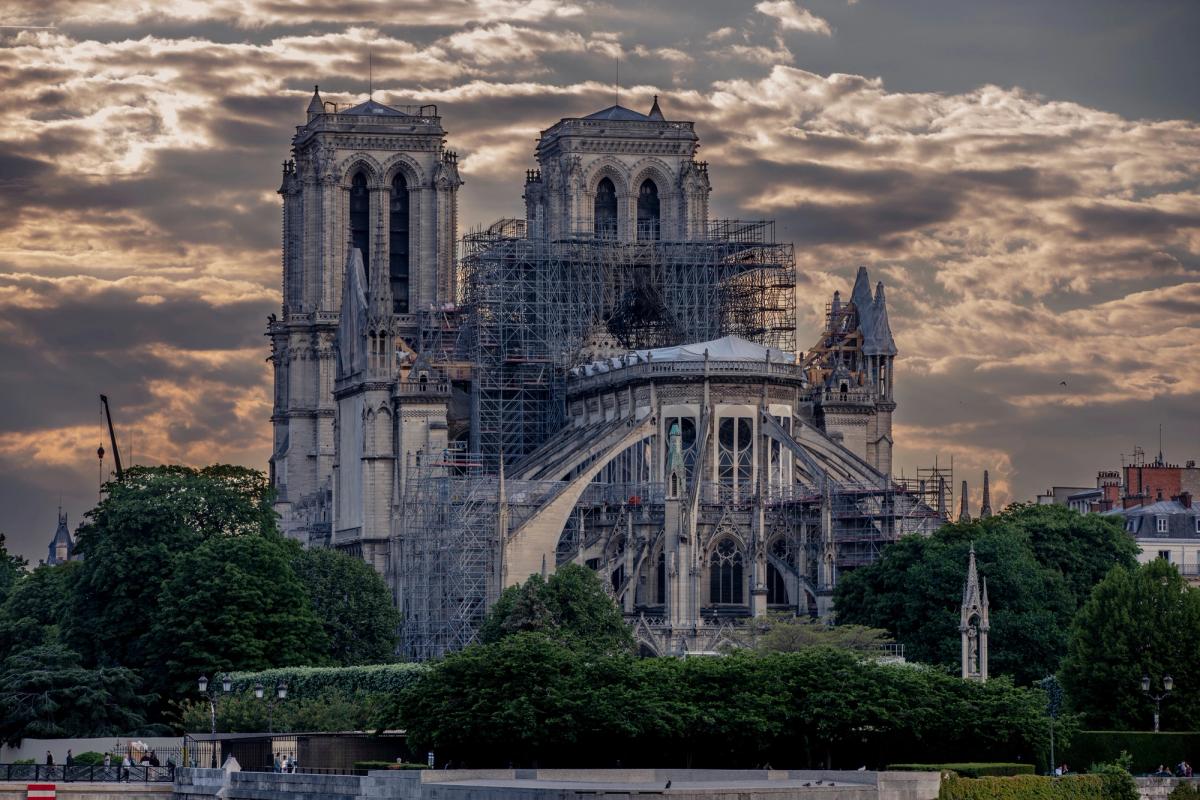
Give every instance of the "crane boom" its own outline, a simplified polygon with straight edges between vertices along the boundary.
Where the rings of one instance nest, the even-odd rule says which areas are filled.
[[[101,394],[100,397],[106,416],[115,467],[116,477],[119,482],[123,480],[123,470],[120,457],[109,407],[108,399],[106,395]]]

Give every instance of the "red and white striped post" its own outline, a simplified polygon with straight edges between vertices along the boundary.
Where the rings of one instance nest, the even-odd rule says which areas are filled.
[[[56,800],[56,785],[51,783],[47,784],[27,784],[27,796],[28,800]]]

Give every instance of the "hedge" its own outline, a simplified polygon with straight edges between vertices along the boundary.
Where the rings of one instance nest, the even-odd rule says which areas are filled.
[[[984,762],[968,763],[903,764],[892,764],[887,766],[887,770],[904,771],[953,772],[962,777],[974,778],[990,776],[1003,776],[1030,775],[1034,774],[1034,766],[1028,763]]]
[[[367,693],[395,694],[408,687],[430,668],[425,664],[407,663],[398,663],[349,667],[296,667],[271,669],[257,672],[240,672],[231,674],[234,692],[250,691],[256,683],[262,683],[266,691],[273,694],[275,686],[281,681],[287,684],[289,697],[313,698],[330,689],[348,693],[362,692]]]
[[[1167,732],[1155,733],[1143,731],[1081,731],[1072,735],[1069,745],[1058,758],[1060,762],[1064,761],[1076,769],[1087,769],[1089,765],[1116,761],[1123,750],[1128,752],[1133,758],[1131,770],[1134,774],[1153,772],[1161,764],[1173,769],[1174,765],[1185,759],[1195,759],[1200,749],[1200,732]]]
[[[950,775],[943,778],[938,800],[1105,800],[1106,796],[1102,779],[1094,775],[1075,775],[1058,778],[1030,775],[1003,777],[964,778],[956,775]]]
[[[98,766],[103,764],[104,758],[104,754],[99,752],[91,751],[87,751],[73,756],[73,764],[81,766]]]
[[[396,762],[386,761],[354,761],[353,768],[357,770],[414,770],[429,769],[428,764],[422,763]]]

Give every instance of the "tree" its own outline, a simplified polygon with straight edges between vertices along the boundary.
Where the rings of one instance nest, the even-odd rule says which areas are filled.
[[[85,669],[81,666],[79,656],[60,644],[30,648],[6,659],[0,673],[0,739],[6,744],[17,744],[24,738],[99,737],[135,733],[145,725],[144,711],[147,698],[137,695],[138,678],[132,671],[122,668]]]
[[[930,668],[883,664],[846,652],[818,646],[798,652],[760,655],[746,651],[716,657],[636,659],[627,654],[609,655],[569,648],[540,632],[519,632],[448,656],[401,694],[400,717],[391,724],[407,728],[411,745],[475,767],[496,765],[669,766],[749,767],[768,762],[780,768],[835,764],[854,767],[915,760],[932,751],[948,759],[1031,760],[1043,754],[1048,744],[1044,692],[1017,688],[1005,677],[978,685]]]
[[[277,535],[214,537],[179,558],[173,575],[159,595],[146,647],[159,667],[155,683],[166,695],[181,696],[192,695],[198,675],[238,670],[258,670],[273,667],[321,663],[329,647],[322,627],[312,610],[302,583],[290,567],[300,546]]]
[[[749,621],[738,630],[739,643],[760,652],[794,652],[813,647],[829,647],[854,651],[880,651],[884,645],[894,644],[894,640],[886,630],[850,624],[842,625],[830,625],[817,620],[798,618],[789,612],[773,612],[762,618]]]
[[[292,566],[305,589],[328,643],[327,660],[336,665],[345,666],[387,662],[395,659],[400,617],[392,602],[391,592],[382,577],[368,564],[360,558],[332,549],[319,548],[299,551],[295,556]]]
[[[1061,674],[1071,707],[1083,714],[1089,726],[1130,731],[1149,728],[1154,703],[1140,691],[1143,674],[1152,677],[1155,691],[1161,691],[1159,682],[1166,673],[1175,679],[1175,689],[1162,704],[1162,727],[1177,730],[1194,730],[1200,723],[1200,591],[1187,585],[1174,566],[1165,560],[1156,560],[1133,569],[1116,567],[1097,585],[1075,620]]]
[[[42,565],[21,576],[0,608],[0,661],[23,649],[59,642],[59,632],[68,612],[71,588],[80,562],[68,562],[54,566]]]
[[[633,637],[619,607],[605,591],[601,582],[593,570],[579,565],[568,564],[560,567],[547,581],[535,574],[518,586],[510,587],[503,592],[480,628],[479,640],[484,643],[496,642],[505,636],[520,632],[541,632],[558,642],[570,647],[610,653],[633,652]]]
[[[164,585],[174,578],[177,561],[213,537],[261,537],[277,533],[269,485],[263,473],[242,467],[217,465],[198,470],[182,466],[134,467],[126,471],[124,481],[107,483],[103,500],[89,514],[78,532],[76,550],[83,558],[74,587],[66,628],[67,640],[82,655],[86,664],[110,665],[118,664],[136,669],[152,669],[157,666],[147,651],[146,631]]]
[[[5,599],[23,574],[28,563],[24,558],[12,554],[7,550],[5,534],[0,533],[0,603]]]
[[[990,669],[993,674],[1009,674],[1024,684],[1056,671],[1065,652],[1066,635],[1076,610],[1085,601],[1092,586],[1115,565],[1134,565],[1137,547],[1116,521],[1095,515],[1081,515],[1067,508],[1027,505],[1012,505],[1000,514],[984,520],[944,525],[930,537],[909,536],[886,548],[878,562],[843,576],[834,598],[839,622],[883,628],[905,645],[908,658],[952,666],[960,660],[958,619],[968,551],[974,542],[980,574],[987,580],[991,608]]]
[[[978,533],[974,543],[979,573],[986,578],[990,602],[989,666],[992,674],[1011,674],[1019,683],[1028,683],[1058,668],[1074,605],[1061,575],[1038,564],[1025,540],[1008,532],[987,532],[963,526],[946,526],[930,537],[909,536],[886,548],[880,561],[844,576],[834,597],[838,621],[885,629],[904,645],[907,659],[956,667],[961,658],[959,621],[962,590],[971,542],[967,533]]]

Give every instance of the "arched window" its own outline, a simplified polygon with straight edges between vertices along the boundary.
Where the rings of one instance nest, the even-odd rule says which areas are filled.
[[[787,594],[786,583],[782,574],[777,570],[773,564],[768,563],[767,568],[767,601],[768,605],[787,605],[789,601]]]
[[[353,246],[361,252],[365,272],[369,275],[369,222],[370,200],[365,173],[359,171],[353,178],[350,192],[349,221]]]
[[[656,572],[655,602],[660,605],[665,604],[666,592],[666,566],[665,551],[660,551],[657,559]]]
[[[389,215],[389,272],[394,312],[406,314],[409,310],[409,193],[406,179],[403,174],[398,173],[392,181]]]
[[[594,200],[594,223],[595,237],[603,239],[615,239],[617,234],[617,198],[614,184],[609,178],[605,177],[598,184]]]
[[[744,602],[743,583],[743,563],[742,556],[735,542],[728,537],[720,541],[710,557],[710,604],[740,604]]]
[[[653,180],[647,179],[640,186],[637,204],[637,240],[658,240],[660,236],[660,204],[657,186]]]

